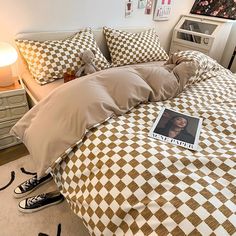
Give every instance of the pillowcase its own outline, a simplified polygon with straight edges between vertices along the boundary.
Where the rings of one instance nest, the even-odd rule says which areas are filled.
[[[42,85],[53,81],[64,77],[62,76],[66,73],[76,72],[82,65],[82,63],[79,56],[81,52],[87,49],[92,49],[96,52],[95,56],[94,63],[99,70],[101,70],[109,67],[109,63],[103,55],[97,45],[91,29],[88,28],[78,32],[64,40],[51,41],[47,41],[39,42],[41,41],[23,40],[16,40],[16,44],[21,54],[27,63],[30,72],[38,83]]]
[[[154,29],[150,29],[146,31],[137,33],[132,33],[120,30],[112,29],[113,28],[104,27],[103,29],[106,40],[111,57],[113,66],[120,66],[130,64],[145,62],[164,60],[168,60],[168,56],[164,49],[161,47],[159,39]]]

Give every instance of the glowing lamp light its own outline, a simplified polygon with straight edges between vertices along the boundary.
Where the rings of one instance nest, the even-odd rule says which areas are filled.
[[[14,47],[13,47],[9,44],[4,42],[0,42],[0,87],[3,87],[12,85],[14,83],[12,75],[11,65],[16,62],[18,56],[16,51]]]

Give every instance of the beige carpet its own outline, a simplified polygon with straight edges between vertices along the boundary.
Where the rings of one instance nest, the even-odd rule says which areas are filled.
[[[18,211],[17,207],[18,203],[21,199],[15,199],[12,195],[13,190],[18,184],[33,176],[24,174],[19,168],[23,167],[28,171],[33,171],[32,164],[28,155],[15,161],[0,166],[0,189],[7,184],[11,178],[11,171],[15,171],[15,179],[10,186],[0,192],[0,236],[36,236],[40,235],[59,236],[85,236],[89,235],[81,220],[70,210],[68,203],[64,200],[62,203],[49,207],[37,212],[29,214],[25,214]],[[36,194],[51,191],[57,188],[53,180],[39,188],[34,192],[29,195],[32,196]],[[61,224],[61,233],[58,233],[58,225]]]

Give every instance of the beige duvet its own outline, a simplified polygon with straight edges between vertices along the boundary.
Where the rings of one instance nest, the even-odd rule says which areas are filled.
[[[80,141],[88,130],[98,124],[115,115],[121,115],[142,102],[165,100],[174,97],[181,92],[188,79],[195,73],[196,68],[194,62],[184,62],[178,65],[174,64],[166,67],[151,65],[140,65],[114,68],[98,72],[73,81],[62,86],[57,89],[45,99],[35,106],[13,127],[11,132],[21,139],[28,149],[36,165],[38,176],[45,174],[46,170],[64,153],[71,147]]]

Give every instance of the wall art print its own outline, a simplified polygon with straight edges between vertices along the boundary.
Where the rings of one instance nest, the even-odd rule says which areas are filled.
[[[195,14],[210,16],[236,20],[236,0],[196,0],[190,12],[190,13]]]
[[[133,9],[133,1],[131,0],[125,0],[125,17],[130,17],[132,15]]]
[[[151,0],[147,0],[147,2],[145,10],[145,14],[150,15],[152,11],[153,3],[155,1]]]
[[[160,21],[164,20],[168,20],[170,16],[171,13],[172,3],[173,0],[157,0],[156,3],[153,16],[153,20]]]

